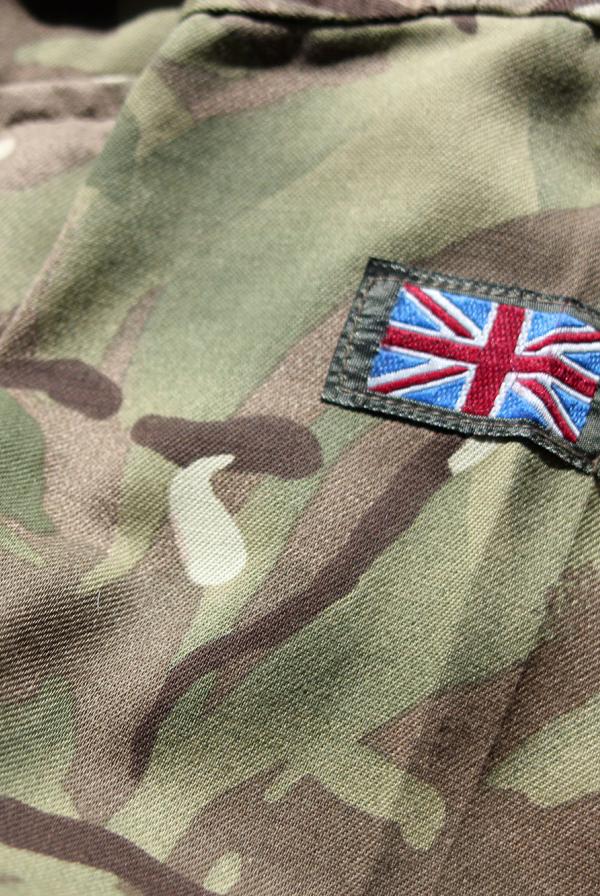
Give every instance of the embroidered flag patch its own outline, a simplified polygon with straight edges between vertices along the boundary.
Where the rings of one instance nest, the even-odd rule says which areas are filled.
[[[372,259],[369,263],[330,368],[323,399],[346,406],[367,409],[477,435],[528,437],[584,471],[593,471],[600,447],[600,314],[576,300],[420,271],[399,264]]]

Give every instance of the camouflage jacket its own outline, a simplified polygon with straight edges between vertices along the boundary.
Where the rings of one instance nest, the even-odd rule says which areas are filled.
[[[562,0],[189,0],[180,8],[152,10],[107,32],[41,24],[14,0],[3,0],[0,11],[0,892],[16,896],[401,896],[595,896],[600,890],[600,647],[600,493],[593,460],[561,434],[555,455],[517,433],[455,426],[454,410],[410,420],[381,403],[321,399],[341,333],[342,365],[354,363],[347,322],[368,258],[383,258],[435,272],[476,295],[469,333],[484,293],[535,313],[547,294],[583,302],[586,334],[600,301],[600,3]],[[466,345],[456,305],[436,318]],[[391,296],[389,270],[368,280]]]

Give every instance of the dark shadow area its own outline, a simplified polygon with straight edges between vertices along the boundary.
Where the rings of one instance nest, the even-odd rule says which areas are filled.
[[[180,0],[111,0],[88,0],[84,3],[79,0],[21,0],[22,4],[36,20],[53,25],[67,25],[95,29],[109,29],[153,9],[180,6]]]

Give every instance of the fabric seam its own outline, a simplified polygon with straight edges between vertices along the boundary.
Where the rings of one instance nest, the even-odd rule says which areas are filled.
[[[393,26],[428,19],[447,19],[456,16],[476,16],[480,17],[521,20],[546,18],[551,19],[563,19],[572,23],[594,27],[594,22],[567,10],[530,11],[526,13],[519,13],[509,9],[482,10],[473,5],[467,5],[455,9],[435,10],[429,8],[395,17],[349,17],[342,14],[338,17],[332,12],[330,16],[312,16],[300,9],[295,13],[291,8],[289,14],[282,10],[269,10],[235,8],[235,6],[217,5],[203,9],[194,9],[182,12],[179,22],[185,21],[195,16],[200,15],[216,18],[232,15],[260,21],[275,22],[302,27],[313,28],[326,27],[333,28],[377,26]]]

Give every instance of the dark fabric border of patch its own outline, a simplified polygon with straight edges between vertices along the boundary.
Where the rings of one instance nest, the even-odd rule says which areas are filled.
[[[505,438],[525,438],[550,451],[578,469],[588,473],[597,472],[600,450],[600,383],[592,400],[587,419],[577,441],[572,446],[532,421],[493,419],[423,404],[403,398],[392,398],[367,391],[367,377],[401,284],[407,280],[422,286],[463,293],[480,298],[542,311],[570,311],[600,331],[600,313],[573,298],[540,293],[516,287],[478,281],[418,269],[394,262],[370,258],[331,362],[322,397],[327,402],[353,409],[370,411],[410,421],[432,425],[471,436],[487,436]]]

